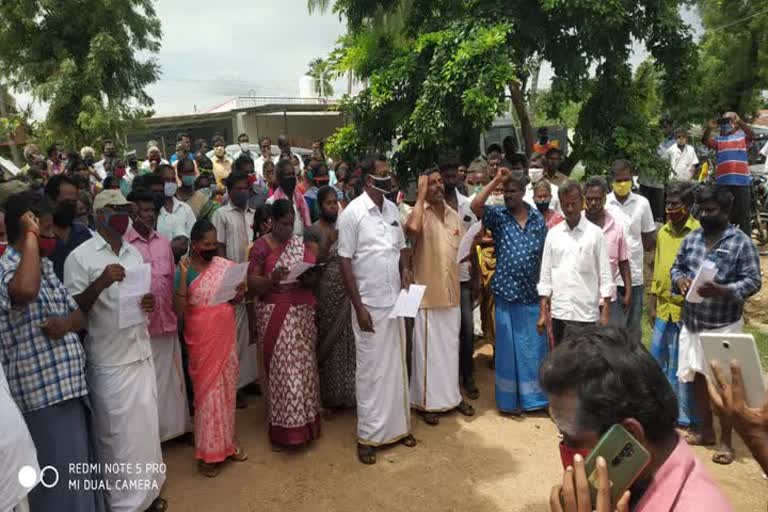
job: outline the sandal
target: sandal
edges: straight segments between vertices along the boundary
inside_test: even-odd
[[[413,435],[409,434],[404,438],[400,440],[400,443],[407,447],[411,448],[416,446],[417,445],[417,441]]]
[[[732,450],[717,450],[715,454],[714,454],[712,458],[713,462],[722,465],[728,465],[734,462],[735,458],[734,454]]]
[[[272,442],[271,444],[271,448],[272,452],[279,453],[285,451],[285,447],[276,443]]]
[[[217,476],[220,472],[220,465],[215,463],[211,464],[207,463],[200,463],[199,468],[200,473],[205,476],[209,478],[213,478]]]
[[[687,443],[691,446],[714,446],[716,443],[714,436],[710,437],[696,431],[690,431],[685,434],[685,439]]]
[[[166,500],[161,497],[157,497],[152,503],[148,509],[146,509],[146,512],[163,512],[167,510],[168,504]]]
[[[248,459],[248,455],[238,446],[237,446],[234,454],[233,454],[228,457],[230,461],[237,462],[242,462],[247,460]]]
[[[423,413],[423,418],[426,424],[432,426],[437,426],[439,423],[439,418],[438,414],[434,413],[427,412]]]
[[[466,402],[462,400],[457,407],[458,412],[465,416],[471,417],[475,415],[475,409],[471,405]]]
[[[376,456],[374,448],[370,446],[365,445],[358,443],[357,448],[358,459],[362,463],[366,465],[372,465],[376,463]]]

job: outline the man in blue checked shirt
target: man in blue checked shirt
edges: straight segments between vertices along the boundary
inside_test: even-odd
[[[694,277],[706,260],[713,262],[718,270],[715,279],[699,288],[699,294],[705,299],[699,303],[685,302],[683,310],[683,327],[680,334],[678,376],[681,382],[694,382],[700,429],[688,436],[689,443],[699,445],[714,445],[716,441],[705,377],[706,361],[703,354],[700,339],[701,333],[740,333],[743,326],[743,307],[746,300],[761,289],[760,261],[756,247],[750,238],[728,221],[734,198],[731,192],[721,187],[705,187],[698,192],[697,199],[701,213],[701,228],[693,231],[684,240],[671,271],[673,290],[685,296]],[[730,464],[734,458],[731,437],[731,425],[721,417],[721,436],[720,445],[712,460],[720,464]]]
[[[40,243],[40,235],[51,229],[50,210],[35,193],[26,192],[10,197],[6,206],[6,223],[9,246],[0,261],[0,358],[11,395],[21,411],[37,450],[40,467],[53,466],[64,484],[50,487],[39,485],[28,495],[30,508],[35,511],[77,510],[87,512],[104,510],[105,502],[102,494],[82,488],[80,492],[70,492],[66,482],[82,478],[68,472],[70,463],[95,463],[96,457],[91,430],[90,406],[85,375],[85,354],[76,333],[85,326],[85,316],[73,298],[56,275],[51,261],[46,256],[47,246]],[[20,467],[9,468],[18,473]],[[48,218],[44,224],[38,220]]]

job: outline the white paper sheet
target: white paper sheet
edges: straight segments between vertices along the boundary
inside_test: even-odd
[[[236,290],[239,285],[245,281],[249,264],[247,261],[230,267],[226,270],[221,282],[220,286],[215,295],[212,302],[215,304],[219,304],[227,302],[233,299],[237,294]]]
[[[482,222],[477,222],[470,226],[461,241],[458,249],[456,262],[460,263],[469,256],[475,238],[482,228]]]
[[[405,290],[401,290],[400,294],[389,316],[390,319],[398,317],[404,317],[415,318],[418,313],[419,307],[427,286],[412,284],[407,291]]]
[[[305,262],[300,262],[289,269],[289,273],[286,278],[282,282],[285,284],[289,284],[297,282],[299,277],[305,272],[309,269],[315,266],[314,264]]]
[[[151,278],[151,265],[147,263],[136,266],[125,268],[125,277],[122,281],[118,283],[119,299],[119,328],[122,329],[146,322],[148,318],[141,308],[140,304],[142,297],[150,292]]]
[[[699,289],[705,284],[713,281],[716,275],[717,270],[714,262],[707,260],[702,263],[701,268],[694,278],[688,291],[686,297],[687,302],[696,304],[703,302],[704,298],[699,295]]]

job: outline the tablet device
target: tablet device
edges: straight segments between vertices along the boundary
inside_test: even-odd
[[[745,390],[745,398],[747,405],[753,408],[763,407],[766,397],[766,389],[759,355],[754,338],[751,334],[738,334],[704,333],[700,335],[703,352],[707,362],[706,369],[709,377],[714,379],[709,363],[714,360],[718,361],[726,379],[730,382],[731,378],[730,365],[732,360],[737,360],[741,366]]]

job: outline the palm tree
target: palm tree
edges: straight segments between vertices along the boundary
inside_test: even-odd
[[[331,80],[335,74],[328,62],[321,58],[315,58],[309,64],[307,75],[314,79],[315,87],[315,91],[319,97],[332,97],[334,92]]]

